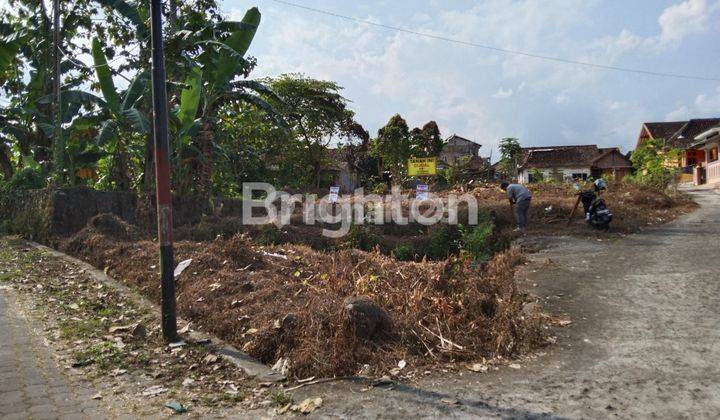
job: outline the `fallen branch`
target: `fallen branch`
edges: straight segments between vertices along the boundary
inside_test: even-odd
[[[423,325],[418,320],[418,324],[432,335],[439,339],[441,342],[441,347],[446,348],[445,344],[456,347],[460,350],[464,350],[464,347],[461,346],[435,333],[431,330]]]
[[[359,377],[356,376],[340,376],[342,377],[325,378],[303,383],[293,387],[284,389],[287,391],[291,391],[299,389],[305,386],[317,384],[343,380],[355,379]]]

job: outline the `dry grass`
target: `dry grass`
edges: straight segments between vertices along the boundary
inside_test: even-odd
[[[263,247],[254,245],[244,236],[201,243],[181,241],[176,245],[176,261],[193,257],[193,262],[177,279],[178,305],[181,314],[267,363],[272,363],[281,357],[289,357],[293,374],[299,377],[353,374],[364,364],[370,364],[375,373],[384,373],[402,359],[415,366],[451,361],[474,360],[484,357],[516,355],[543,342],[540,316],[522,316],[523,296],[517,291],[513,278],[514,268],[520,260],[519,252],[512,250],[497,255],[490,263],[477,267],[466,261],[452,258],[442,262],[399,262],[387,256],[355,250],[319,252],[303,246]],[[134,242],[119,240],[101,231],[92,223],[64,244],[63,249],[108,270],[111,275],[135,286],[155,300],[159,299],[156,245],[149,241]],[[389,331],[373,340],[363,340],[356,337],[351,326],[343,316],[343,300],[355,296],[364,296],[379,304],[389,315],[392,325]],[[289,313],[294,322],[282,327],[282,321]]]

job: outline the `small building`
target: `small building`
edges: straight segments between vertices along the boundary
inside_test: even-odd
[[[459,163],[460,158],[470,158],[479,156],[479,150],[482,146],[481,145],[463,137],[454,134],[447,139],[439,156],[438,157],[439,163],[443,163],[448,165],[453,166]]]
[[[679,168],[680,172],[679,182],[691,182],[693,179],[693,169],[700,163],[705,161],[705,154],[704,150],[694,146],[697,136],[716,126],[720,125],[720,118],[706,118],[704,119],[693,119],[685,121],[661,122],[647,122],[643,124],[637,141],[637,147],[641,146],[643,142],[649,139],[664,139],[667,147],[681,150],[680,159],[676,162],[670,162],[670,164]]]
[[[328,179],[331,186],[336,186],[340,187],[342,193],[348,193],[352,192],[359,187],[359,175],[350,165],[347,160],[346,150],[341,148],[336,148],[332,149],[328,149],[328,156],[329,160],[326,164],[322,171],[323,179]],[[323,188],[328,185],[322,185]]]
[[[577,180],[585,180],[591,177],[596,178],[612,176],[616,179],[621,179],[630,174],[632,170],[632,164],[628,158],[622,154],[618,147],[606,148],[599,148],[595,145],[573,145],[567,146],[530,147],[522,149],[522,159],[518,166],[518,183],[527,183],[540,181],[534,178],[535,174],[542,174],[543,179],[551,179],[559,182]]]
[[[720,125],[701,133],[695,137],[695,142],[690,146],[702,151],[704,155],[704,160],[697,165],[694,170],[694,182],[696,185],[707,184],[720,184],[720,162],[719,158],[720,142]]]

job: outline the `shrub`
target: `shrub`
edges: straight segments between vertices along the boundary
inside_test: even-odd
[[[477,261],[484,261],[489,259],[492,255],[494,250],[492,246],[488,243],[488,239],[492,236],[494,229],[494,224],[492,220],[485,219],[481,221],[475,226],[460,226],[462,251]]]
[[[457,229],[451,229],[451,227],[447,225],[440,225],[431,231],[428,249],[428,257],[432,259],[439,260],[445,259],[450,255],[458,253],[459,248],[458,244],[459,236]]]
[[[381,237],[373,233],[366,227],[359,225],[353,225],[350,230],[346,238],[345,245],[347,247],[359,249],[366,251],[372,251],[381,241]]]
[[[631,160],[636,170],[634,177],[630,179],[641,184],[664,190],[675,178],[678,172],[677,164],[680,154],[680,150],[667,147],[664,139],[648,139],[632,153]]]
[[[261,227],[254,238],[255,242],[262,245],[276,245],[282,243],[282,236],[280,231],[275,225],[271,224],[266,224]]]
[[[409,244],[398,244],[393,250],[393,254],[398,261],[408,261],[413,259],[415,254],[414,247]]]

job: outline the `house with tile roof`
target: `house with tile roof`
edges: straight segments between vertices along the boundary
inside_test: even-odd
[[[720,161],[719,157],[720,147],[720,124],[697,135],[694,142],[691,146],[704,152],[704,161],[700,162],[695,168],[694,173],[694,182],[696,185],[707,184],[713,184],[720,185]]]
[[[446,139],[446,140],[441,152],[438,157],[439,163],[452,166],[458,164],[460,160],[470,160],[479,157],[479,151],[482,146],[468,139],[455,134]]]
[[[605,148],[600,148],[596,145],[571,145],[569,146],[551,146],[522,148],[522,159],[518,169],[518,182],[523,183],[535,182],[534,174],[541,173],[544,179],[552,179],[559,181],[585,180],[591,177],[596,178],[613,176],[617,179],[621,179],[632,172],[632,164],[627,157],[623,155],[617,147]]]
[[[680,158],[678,162],[671,162],[670,164],[678,167],[681,171],[679,182],[691,182],[693,179],[693,168],[705,161],[705,150],[694,146],[697,136],[720,124],[720,118],[706,118],[702,119],[693,119],[686,121],[660,122],[647,122],[643,124],[637,141],[637,147],[641,146],[643,142],[649,139],[664,139],[667,147],[681,149]]]

